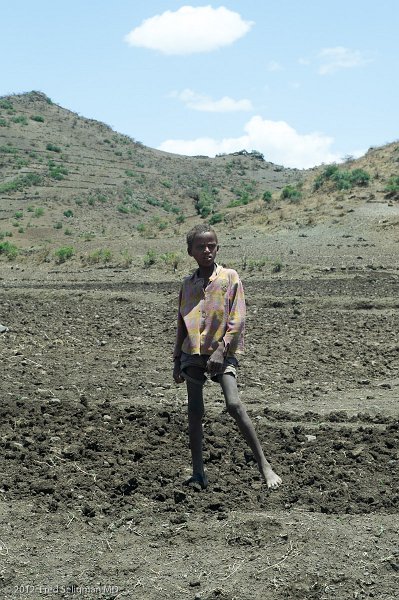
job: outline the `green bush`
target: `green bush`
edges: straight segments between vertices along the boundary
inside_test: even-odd
[[[0,108],[7,110],[13,110],[13,106],[12,102],[8,100],[3,98],[4,99],[0,99]]]
[[[263,201],[267,203],[271,202],[272,198],[272,192],[270,191],[265,191],[262,196]]]
[[[52,143],[47,143],[46,148],[48,151],[57,152],[55,153],[59,153],[61,152],[61,148]]]
[[[209,224],[212,225],[219,223],[223,221],[223,215],[220,213],[215,213],[210,217],[209,222]]]
[[[54,228],[60,230],[58,229],[62,229],[63,225],[62,222],[58,221],[60,222],[56,222],[54,225]]]
[[[390,178],[388,183],[384,189],[388,197],[394,197],[399,196],[399,176],[394,176]]]
[[[89,254],[85,259],[86,264],[91,264],[108,263],[111,261],[112,257],[112,252],[108,249],[98,249]]]
[[[17,211],[14,213],[14,217],[15,219],[19,219],[23,218],[23,211]]]
[[[1,118],[0,119],[0,127],[7,127],[8,125],[7,121],[5,120],[7,119]]]
[[[157,199],[153,197],[148,197],[146,201],[149,205],[154,206],[160,206],[161,204],[161,202]]]
[[[174,272],[177,270],[178,265],[181,260],[182,257],[180,253],[172,252],[167,252],[169,253],[162,254],[160,257],[161,260],[165,262],[166,265],[172,268]]]
[[[56,180],[62,180],[66,177],[65,176],[69,174],[68,169],[64,166],[63,165],[54,163],[54,161],[49,161],[49,171],[50,177]]]
[[[149,249],[144,257],[143,262],[145,268],[148,268],[156,263],[157,259],[157,254],[153,249]]]
[[[36,207],[34,211],[34,217],[38,218],[44,215],[44,208],[40,207]]]
[[[19,115],[11,118],[11,121],[14,123],[25,125],[29,124],[28,123],[27,117],[23,115]]]
[[[44,118],[40,115],[34,115],[30,117],[31,119],[32,120],[38,122],[44,122]]]
[[[55,255],[59,264],[63,263],[74,255],[74,248],[70,246],[64,246],[66,247],[62,247],[55,251]]]
[[[351,170],[340,169],[335,163],[327,166],[316,178],[314,182],[314,190],[318,190],[325,182],[329,181],[333,184],[333,188],[339,190],[348,190],[355,186],[367,186],[370,180],[370,175],[364,170],[359,168]]]
[[[30,186],[37,185],[41,184],[42,178],[38,174],[34,173],[28,173],[17,178],[13,180],[0,184],[0,193],[6,193],[12,191],[18,191]]]
[[[5,146],[0,146],[0,153],[13,154],[18,154],[18,149],[14,147],[7,145]]]
[[[73,217],[74,215],[73,211],[70,209],[63,211],[63,215],[68,218]]]
[[[281,193],[281,198],[290,200],[292,202],[297,202],[302,198],[302,194],[301,193],[296,186],[289,185],[285,187],[284,187]]]
[[[19,250],[18,250],[17,246],[14,245],[7,241],[0,243],[0,255],[4,255],[10,260],[14,260],[18,254]]]

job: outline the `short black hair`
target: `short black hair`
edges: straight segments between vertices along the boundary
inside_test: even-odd
[[[191,251],[193,242],[196,235],[210,232],[214,234],[217,242],[217,235],[214,229],[209,223],[204,222],[199,224],[198,224],[191,229],[187,234],[186,238],[188,251]]]

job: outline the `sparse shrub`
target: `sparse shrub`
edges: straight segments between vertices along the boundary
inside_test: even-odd
[[[21,190],[27,187],[40,184],[42,180],[40,176],[34,173],[28,173],[17,178],[13,180],[0,184],[0,193],[4,193]]]
[[[31,119],[32,120],[38,122],[44,122],[44,117],[43,117],[40,115],[34,115],[30,117]]]
[[[265,203],[270,203],[272,199],[272,192],[267,190],[263,193],[262,198]]]
[[[6,99],[2,98],[1,100],[0,98],[0,108],[7,110],[13,110],[13,106],[12,102]]]
[[[216,196],[213,191],[206,187],[197,194],[195,198],[196,202],[195,206],[198,213],[202,218],[207,218],[214,210],[216,204],[218,200]]]
[[[169,189],[172,187],[172,183],[170,181],[166,180],[162,181],[161,180],[161,184],[165,187]]]
[[[111,261],[112,257],[112,252],[108,249],[98,249],[89,254],[86,258],[85,261],[89,264],[109,263]]]
[[[13,244],[7,241],[0,243],[0,255],[2,255],[6,256],[8,260],[14,260],[17,256],[19,251],[17,247]]]
[[[251,272],[255,270],[261,271],[266,264],[266,259],[252,259],[245,262],[245,268],[249,271]]]
[[[144,257],[143,262],[145,268],[148,268],[156,263],[157,259],[157,254],[153,249],[149,249]]]
[[[27,117],[23,115],[18,115],[13,117],[12,116],[11,121],[14,123],[18,124],[27,125],[28,123]]]
[[[161,202],[157,199],[153,197],[148,197],[150,198],[147,198],[146,202],[152,206],[160,206],[161,204]]]
[[[66,247],[62,247],[55,251],[55,255],[59,264],[63,263],[67,260],[69,260],[74,254],[74,248],[70,246],[64,246]]]
[[[284,187],[281,193],[281,198],[284,199],[288,199],[292,202],[299,202],[302,197],[302,195],[300,191],[297,187],[290,185]]]
[[[394,176],[390,178],[388,183],[384,189],[386,193],[387,197],[392,198],[390,197],[395,197],[399,196],[399,176]]]
[[[55,153],[59,153],[61,152],[61,148],[56,145],[52,143],[47,143],[46,148],[48,151],[57,152]]]
[[[17,211],[14,213],[14,217],[15,219],[19,219],[23,218],[23,211]]]
[[[64,235],[70,236],[71,234],[72,236],[72,230],[68,228],[67,227],[64,231]]]
[[[186,219],[184,215],[184,214],[181,213],[177,215],[176,219],[176,223],[178,224],[182,224],[184,223]]]
[[[118,212],[122,213],[123,214],[129,214],[129,208],[125,205],[119,205],[117,208]]]
[[[131,254],[126,250],[125,250],[121,252],[121,257],[120,266],[124,267],[125,268],[130,267],[133,261]]]
[[[62,222],[59,221],[54,224],[54,228],[60,230],[58,229],[62,229],[63,225]]]
[[[7,127],[8,125],[7,121],[5,120],[7,119],[1,118],[0,119],[0,127]]]
[[[10,154],[18,154],[18,149],[10,145],[6,145],[4,146],[0,146],[0,151],[1,153]]]
[[[63,214],[65,217],[70,218],[74,216],[74,214],[72,210],[70,209],[68,209],[64,211]]]
[[[209,222],[209,224],[212,225],[219,223],[223,221],[223,215],[220,213],[215,213],[210,217]]]
[[[44,208],[40,207],[36,207],[34,211],[34,217],[38,218],[44,215]]]
[[[176,272],[178,265],[182,258],[180,253],[172,252],[168,252],[166,253],[161,255],[160,258],[166,265],[172,268],[174,272]]]
[[[49,161],[49,171],[50,177],[56,180],[62,180],[66,177],[65,176],[69,174],[68,169],[64,166],[60,164],[57,164],[52,161]]]
[[[349,170],[339,169],[338,165],[333,164],[327,166],[316,178],[314,184],[314,190],[318,190],[326,181],[330,181],[335,189],[340,190],[348,190],[355,186],[367,186],[371,176],[364,170],[359,168],[357,169]]]

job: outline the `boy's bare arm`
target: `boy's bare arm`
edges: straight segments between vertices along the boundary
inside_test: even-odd
[[[223,368],[224,360],[226,355],[227,349],[223,341],[221,341],[218,346],[207,361],[207,369],[210,375],[213,376],[222,372]]]

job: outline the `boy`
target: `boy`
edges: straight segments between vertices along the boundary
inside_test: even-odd
[[[185,278],[180,289],[177,333],[173,357],[174,361],[173,377],[176,383],[186,381],[188,397],[188,409],[189,437],[192,460],[193,473],[186,483],[198,483],[202,488],[206,488],[208,483],[203,464],[202,445],[203,434],[202,419],[204,414],[203,389],[207,372],[212,380],[220,383],[225,399],[227,411],[235,420],[244,438],[252,451],[257,462],[260,473],[268,487],[275,490],[281,483],[281,479],[272,469],[264,455],[252,423],[239,397],[236,380],[236,370],[238,363],[235,355],[243,352],[245,313],[245,302],[242,284],[236,271],[224,268],[214,262],[219,248],[216,233],[210,225],[203,223],[191,229],[187,235],[187,252],[198,263],[198,268],[194,274]]]

